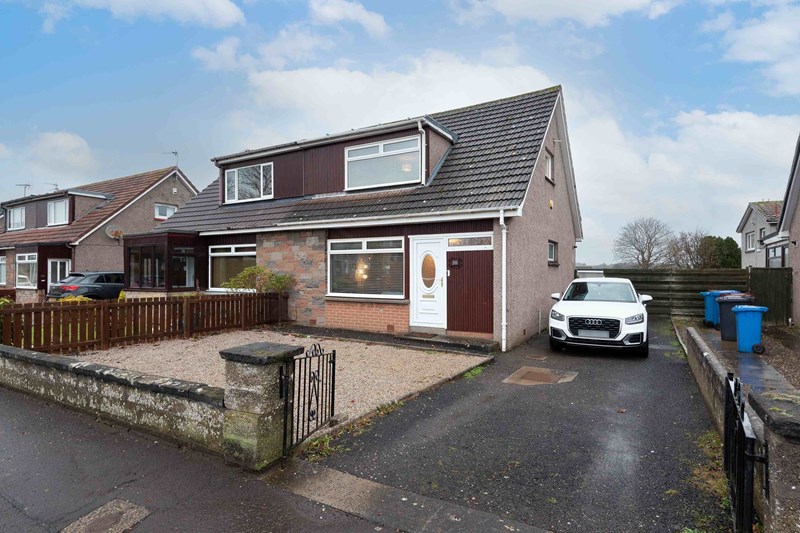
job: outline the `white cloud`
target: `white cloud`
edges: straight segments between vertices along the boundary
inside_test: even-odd
[[[26,162],[32,166],[35,174],[43,176],[51,176],[53,180],[72,177],[79,177],[95,169],[98,165],[86,140],[74,133],[61,131],[63,132],[45,132],[38,135],[31,143],[28,148]]]
[[[141,17],[156,19],[167,18],[183,23],[191,23],[218,28],[228,27],[243,23],[245,19],[243,12],[232,0],[60,0],[52,0],[44,3],[39,12],[44,16],[43,31],[52,32],[57,22],[67,16],[73,8],[101,9],[110,11],[114,17],[131,20]]]
[[[712,19],[705,21],[701,26],[701,31],[708,32],[722,32],[731,29],[735,24],[735,17],[729,10],[721,13]]]
[[[39,11],[39,12],[43,17],[42,31],[45,33],[53,33],[55,29],[55,24],[60,20],[68,16],[70,8],[67,4],[58,2],[48,1],[43,4]]]
[[[482,52],[481,57],[489,63],[497,65],[514,65],[519,64],[519,60],[521,56],[522,51],[516,41],[516,37],[512,34],[501,36],[500,41],[497,47],[486,50]]]
[[[612,17],[634,12],[646,14],[650,18],[657,18],[667,13],[681,1],[677,0],[497,0],[451,0],[449,5],[455,11],[458,23],[479,23],[493,13],[499,13],[511,22],[524,21],[533,21],[545,24],[560,20],[572,20],[586,26],[606,25]]]
[[[723,58],[728,61],[763,64],[763,73],[769,81],[767,92],[779,95],[800,95],[800,59],[798,59],[800,48],[800,4],[786,4],[781,2],[768,7],[759,18],[750,19],[736,25],[731,17],[719,21],[724,14],[705,24],[707,28],[723,32],[722,43],[726,49]]]
[[[12,153],[10,149],[5,144],[1,143],[0,144],[0,159],[6,159],[10,157],[11,157]]]
[[[290,25],[280,31],[276,37],[268,43],[259,46],[259,55],[264,64],[278,68],[283,68],[289,63],[301,63],[315,58],[318,51],[332,49],[335,44],[331,38],[317,34],[301,25]]]
[[[192,52],[192,56],[203,64],[206,69],[220,71],[231,71],[249,67],[253,65],[255,60],[250,56],[239,54],[240,43],[240,39],[235,37],[229,37],[220,41],[211,48],[201,47],[196,47]]]
[[[310,0],[309,5],[312,23],[329,25],[344,22],[353,22],[359,24],[371,37],[382,38],[388,36],[391,30],[381,14],[367,10],[360,2],[345,0]]]

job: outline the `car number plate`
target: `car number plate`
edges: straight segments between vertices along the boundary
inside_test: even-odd
[[[608,339],[609,337],[609,331],[587,330],[579,330],[578,334],[581,337],[599,338]]]

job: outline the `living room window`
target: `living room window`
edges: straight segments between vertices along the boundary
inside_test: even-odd
[[[9,230],[17,230],[25,228],[25,206],[20,207],[12,208],[7,209],[7,219],[8,217],[7,228]]]
[[[37,267],[38,259],[38,254],[34,253],[29,254],[17,254],[16,259],[16,287],[21,288],[36,288],[37,284],[37,277],[38,271]]]
[[[404,295],[404,239],[400,237],[384,238],[333,240],[328,242],[328,295],[333,296],[349,296],[367,298],[379,298],[402,299]]]
[[[345,162],[346,190],[353,190],[421,183],[420,136],[409,137],[349,147],[345,149]]]
[[[209,253],[210,270],[209,275],[209,289],[223,289],[222,284],[240,273],[246,268],[256,265],[256,245],[252,244],[246,245],[209,246]]]
[[[47,226],[63,225],[68,223],[68,199],[62,199],[60,200],[50,201],[47,205]]]
[[[6,286],[7,282],[6,277],[7,273],[6,266],[6,259],[5,255],[0,256],[0,286]]]
[[[260,200],[273,198],[273,163],[265,163],[267,164],[255,165],[225,171],[225,199],[226,203],[240,202]]]

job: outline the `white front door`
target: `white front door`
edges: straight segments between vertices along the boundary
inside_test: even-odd
[[[410,259],[410,325],[424,327],[445,329],[447,325],[447,279],[446,260],[447,238],[438,236],[410,237],[411,254]]]
[[[67,277],[69,273],[71,265],[71,260],[67,259],[48,259],[48,270],[47,289],[48,291],[51,285]]]

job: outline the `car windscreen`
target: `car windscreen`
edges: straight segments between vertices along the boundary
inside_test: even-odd
[[[632,303],[637,302],[635,294],[630,285],[626,283],[592,282],[577,281],[572,283],[566,292],[563,299],[566,301],[592,301],[613,302]]]
[[[73,284],[83,282],[85,278],[85,276],[81,274],[71,274],[63,279],[59,281],[59,283],[68,284]]]

